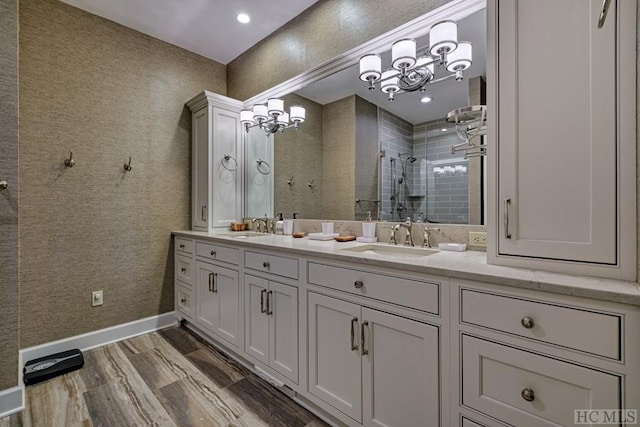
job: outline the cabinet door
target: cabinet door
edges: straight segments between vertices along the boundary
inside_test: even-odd
[[[617,181],[619,136],[617,126],[617,111],[618,101],[616,83],[619,63],[616,54],[616,18],[620,1],[612,0],[604,26],[598,30],[597,25],[603,0],[501,0],[493,2],[498,22],[498,131],[497,140],[498,160],[498,254],[608,264],[617,263]]]
[[[356,421],[361,422],[362,417],[361,394],[362,390],[361,381],[361,362],[358,342],[359,338],[359,328],[360,306],[313,293],[308,293],[309,356],[309,392],[347,415]]]
[[[298,293],[296,287],[274,282],[269,282],[268,307],[270,332],[269,353],[269,363],[271,367],[284,376],[296,382],[298,381]]]
[[[245,295],[245,352],[265,364],[269,364],[269,324],[266,307],[266,301],[268,289],[268,281],[264,279],[248,275],[244,275]]]
[[[238,272],[230,269],[219,267],[215,267],[213,281],[213,292],[216,297],[216,310],[215,327],[214,332],[219,336],[235,346],[240,348],[240,317],[242,312]]]
[[[197,260],[196,265],[197,290],[196,291],[197,300],[196,307],[196,323],[200,326],[210,331],[215,332],[217,305],[218,300],[213,290],[214,271],[215,266],[198,261]]]
[[[212,179],[211,193],[212,203],[212,227],[226,227],[232,222],[240,218],[240,203],[242,191],[241,184],[240,152],[239,148],[241,140],[239,118],[239,113],[229,111],[213,107],[212,111],[213,117],[213,138],[211,163]],[[230,156],[227,160],[224,156]]]
[[[192,118],[192,163],[193,167],[192,172],[192,228],[207,230],[208,226],[208,199],[210,183],[209,168],[209,158],[210,122],[209,108],[204,108],[193,113]]]
[[[429,325],[370,309],[362,308],[362,345],[363,399],[364,425],[380,427],[432,427],[440,425],[439,414],[440,395],[439,390],[439,335],[437,327]]]

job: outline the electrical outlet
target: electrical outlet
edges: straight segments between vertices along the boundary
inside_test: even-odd
[[[468,237],[469,241],[469,245],[472,246],[486,247],[487,243],[487,233],[485,232],[469,232],[469,236]]]
[[[99,306],[103,305],[103,290],[98,290],[100,291],[96,291],[92,292],[92,307]]]

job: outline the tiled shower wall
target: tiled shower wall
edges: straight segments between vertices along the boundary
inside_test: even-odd
[[[410,200],[409,195],[410,190],[409,185],[410,181],[409,176],[411,167],[407,167],[406,156],[402,159],[407,175],[401,184],[397,181],[402,177],[402,167],[398,153],[413,153],[413,125],[383,109],[379,109],[379,126],[382,145],[381,150],[385,153],[381,160],[381,206],[379,214],[383,220],[396,221],[405,219],[408,213]]]

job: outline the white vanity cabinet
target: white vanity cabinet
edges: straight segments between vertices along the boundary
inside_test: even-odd
[[[174,304],[177,311],[185,318],[192,321],[195,317],[195,297],[194,293],[195,271],[195,266],[194,257],[195,249],[193,240],[175,237],[174,264],[174,275],[175,297]]]
[[[242,130],[239,120],[239,112],[242,107],[242,102],[220,95],[205,91],[186,103],[192,112],[192,229],[206,231],[225,226],[241,217],[242,189]]]
[[[297,287],[269,280],[251,275],[245,273],[244,277],[245,299],[245,350],[246,354],[265,364],[292,381],[298,384],[298,291]]]
[[[428,324],[371,307],[366,298],[346,300],[311,291],[307,294],[308,326],[308,392],[317,398],[365,426],[441,426],[440,411],[440,327]],[[405,299],[408,304],[438,311],[438,284],[385,275],[375,272],[309,262],[309,282],[354,294],[378,298],[392,288],[399,299],[416,292],[420,296],[412,303]]]
[[[490,0],[488,4],[488,67],[489,107],[491,123],[488,127],[490,140],[489,197],[490,238],[488,250],[489,263],[633,280],[636,275],[635,262],[635,169],[635,39],[636,1],[612,0],[602,28],[597,28],[603,5],[603,0]]]
[[[574,425],[575,410],[585,411],[606,409],[613,411],[636,410],[640,401],[638,386],[638,358],[639,342],[636,330],[639,319],[637,310],[627,310],[620,305],[529,291],[521,291],[488,284],[452,279],[451,290],[457,294],[451,298],[459,303],[453,306],[452,316],[460,321],[458,326],[452,328],[458,336],[452,340],[452,355],[458,354],[458,366],[453,371],[452,379],[458,383],[459,392],[455,394],[455,405],[460,405],[461,414],[491,420],[486,425],[499,425],[495,421],[516,426],[543,426]]]
[[[241,326],[241,317],[243,312],[241,286],[239,279],[238,267],[239,249],[196,241],[196,259],[195,263],[196,289],[196,309],[195,324],[212,333],[228,345],[237,349],[241,348],[242,341]],[[218,261],[222,257],[226,262]],[[235,266],[233,262],[235,257]]]

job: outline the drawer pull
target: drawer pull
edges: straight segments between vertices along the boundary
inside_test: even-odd
[[[526,388],[522,390],[521,395],[524,400],[530,402],[534,401],[535,397],[535,395],[534,391],[530,388]]]
[[[184,249],[185,247],[185,245],[183,244],[181,244],[179,245],[180,249]]]
[[[267,311],[264,304],[265,303],[265,299],[266,289],[263,289],[260,294],[260,303],[261,313],[266,313]]]
[[[184,298],[182,298],[181,301],[182,304],[186,304],[186,299]]]
[[[272,315],[273,313],[271,305],[271,296],[273,293],[273,291],[268,291],[266,295],[267,296],[266,301],[266,314],[268,315]]]
[[[213,273],[213,284],[212,291],[213,293],[217,293],[216,285],[217,273]]]
[[[187,269],[183,267],[182,266],[181,271],[182,273],[186,273]]]
[[[212,292],[213,282],[213,274],[215,273],[209,273],[208,278],[208,288],[209,292]]]
[[[522,318],[521,321],[522,326],[527,329],[532,329],[535,325],[533,318],[527,316]]]
[[[368,331],[368,321],[364,321],[361,326],[361,342],[362,354],[364,355],[368,355],[369,353],[368,349],[366,349],[365,344],[365,326],[366,326]]]
[[[364,285],[363,281],[359,280],[358,280],[354,282],[354,285],[356,289],[361,289]]]
[[[355,330],[357,327],[358,319],[359,318],[355,317],[351,320],[350,339],[351,337],[351,349],[352,351],[356,351],[358,350],[358,346],[355,340]]]
[[[270,263],[268,261],[264,261],[262,265],[263,265],[263,268],[269,269],[270,267]]]
[[[201,209],[201,220],[204,222],[206,222],[206,205],[203,205]]]
[[[504,201],[503,219],[504,233],[504,237],[507,239],[511,239],[511,234],[509,231],[509,206],[511,202],[511,198],[505,198]]]
[[[216,255],[216,251],[212,250],[211,249],[210,254],[211,256],[215,257]]]

